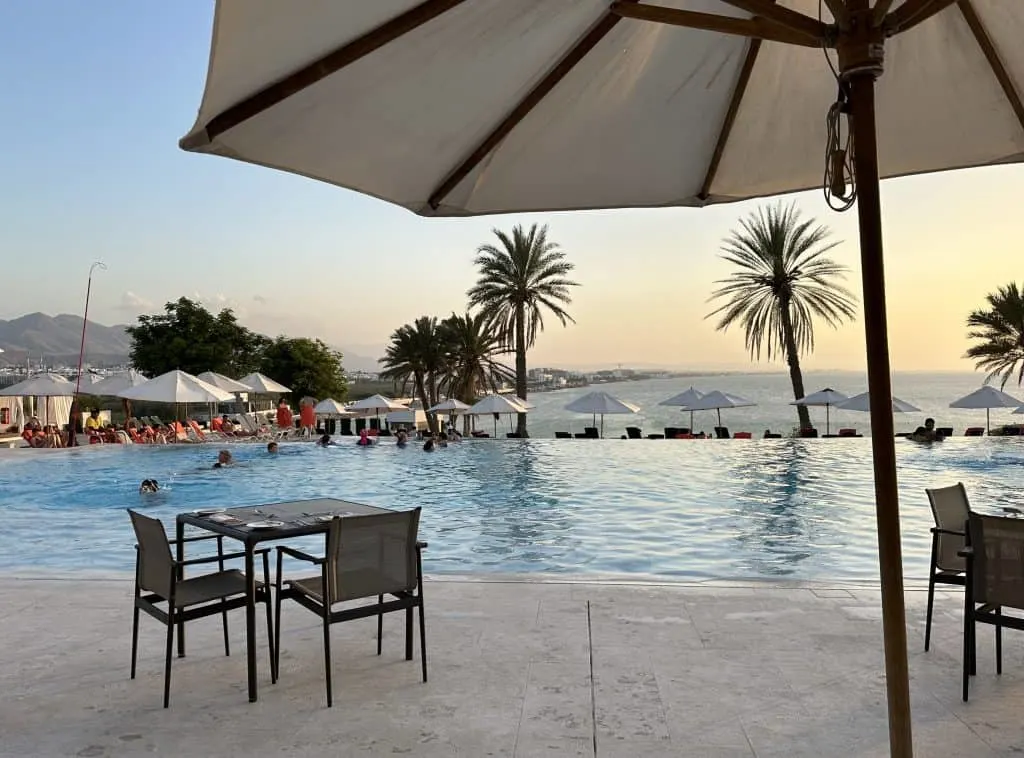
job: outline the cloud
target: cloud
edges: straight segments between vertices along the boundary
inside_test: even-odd
[[[260,294],[254,294],[252,299],[257,303],[261,304],[265,304],[269,303],[269,298],[266,297]]]
[[[152,310],[154,306],[152,302],[131,291],[125,291],[121,297],[120,303],[116,306],[117,310],[135,313]]]

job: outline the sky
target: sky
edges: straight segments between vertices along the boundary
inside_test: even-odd
[[[354,353],[377,357],[393,329],[419,316],[464,312],[476,246],[492,240],[492,228],[544,222],[576,267],[571,326],[549,325],[530,354],[530,365],[598,367],[648,365],[695,369],[784,368],[779,364],[750,365],[740,331],[716,332],[707,299],[716,282],[730,271],[717,257],[723,237],[757,206],[754,202],[704,208],[537,214],[453,220],[421,218],[387,203],[283,173],[179,150],[176,142],[192,125],[205,82],[213,0],[181,0],[171,3],[100,0],[39,0],[0,3],[0,64],[4,117],[0,121],[0,258],[4,263],[0,319],[32,312],[81,313],[88,267],[99,259],[108,267],[95,275],[89,318],[102,323],[127,323],[185,294],[213,308],[232,307],[247,326],[270,335],[316,336]],[[964,319],[991,292],[1019,274],[1024,167],[1009,166],[887,181],[882,190],[892,367],[896,370],[969,370]],[[861,369],[864,364],[864,323],[859,320],[835,330],[818,326],[816,350],[803,363],[809,369]],[[851,269],[847,285],[859,293],[860,271],[855,210],[841,215],[829,210],[819,192],[793,196],[801,211],[828,225],[841,242],[832,255]]]

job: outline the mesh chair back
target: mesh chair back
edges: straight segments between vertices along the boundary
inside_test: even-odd
[[[970,544],[974,549],[972,573],[972,586],[975,602],[1021,609],[1024,608],[1024,520],[1012,518],[971,514],[969,525]]]
[[[935,522],[938,529],[963,532],[970,513],[970,508],[965,489],[962,482],[952,486],[926,490]],[[942,534],[938,535],[938,549],[936,559],[937,568],[944,571],[962,572],[966,569],[965,560],[957,554],[965,546],[965,538],[959,535]]]
[[[161,521],[143,515],[129,509],[129,513],[138,543],[138,576],[140,587],[144,590],[152,592],[165,599],[170,598],[173,562],[169,541]]]
[[[416,550],[420,508],[402,512],[336,518],[332,521],[327,540],[328,600],[332,603],[415,589],[418,580]]]

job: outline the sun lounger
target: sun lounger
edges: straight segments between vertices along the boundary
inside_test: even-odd
[[[752,432],[737,432],[733,435],[733,439],[752,439]]]
[[[970,427],[965,430],[965,436],[972,437],[977,437],[984,436],[985,429],[982,427]]]
[[[625,429],[628,439],[642,439],[642,429],[634,426],[630,426]]]
[[[730,439],[731,437],[730,433],[727,427],[717,426],[713,428],[717,439]]]
[[[555,431],[555,439],[571,439],[572,435],[568,432],[562,431]]]

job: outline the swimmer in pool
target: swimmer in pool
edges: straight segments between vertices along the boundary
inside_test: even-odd
[[[213,464],[213,468],[222,468],[230,466],[234,463],[231,452],[227,450],[221,450],[218,454],[217,462]]]
[[[154,493],[159,491],[159,486],[157,480],[153,479],[144,479],[139,486],[139,494]]]

